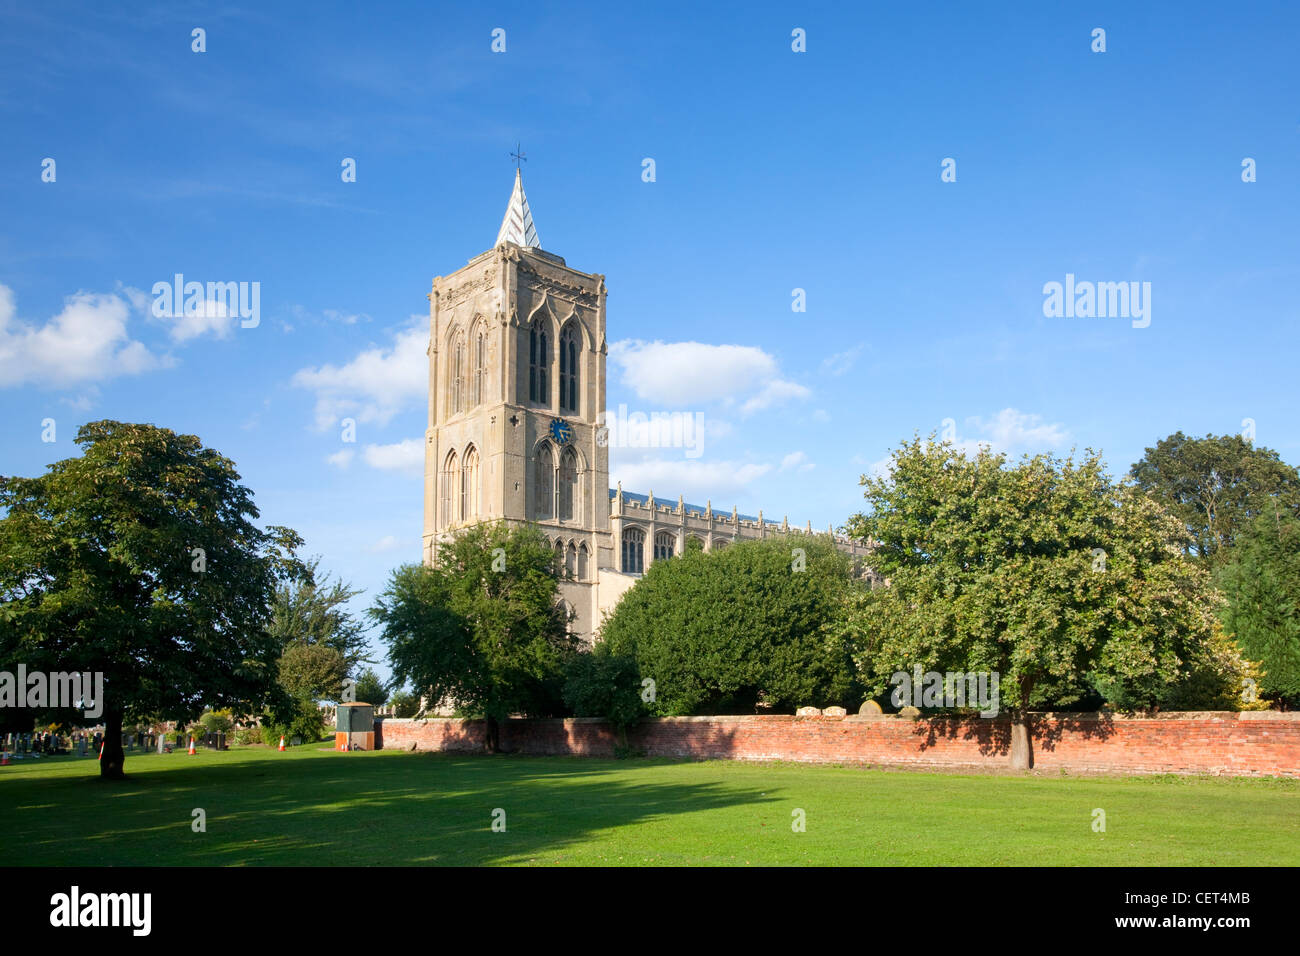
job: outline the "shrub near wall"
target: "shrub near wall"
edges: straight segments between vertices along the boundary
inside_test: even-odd
[[[849,559],[824,537],[799,535],[740,542],[716,553],[691,550],[670,560],[653,561],[644,577],[625,594],[602,629],[602,640],[614,655],[635,658],[641,676],[655,681],[655,699],[648,704],[652,714],[665,715],[753,712],[758,703],[790,712],[802,704],[845,705],[861,700],[840,611],[843,598],[857,584],[851,576]]]

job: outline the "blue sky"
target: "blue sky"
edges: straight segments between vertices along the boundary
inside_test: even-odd
[[[1292,4],[1023,4],[926,5],[572,5],[385,5],[382,17],[358,4],[194,5],[0,5],[0,473],[32,474],[73,453],[77,426],[101,418],[151,422],[198,436],[236,461],[267,522],[296,527],[326,568],[375,595],[394,565],[419,558],[421,484],[413,453],[426,423],[421,360],[432,276],[451,272],[494,242],[515,173],[509,151],[523,142],[524,182],[543,247],[608,280],[609,408],[702,412],[708,423],[703,453],[615,451],[613,473],[627,488],[826,527],[861,507],[858,479],[904,438],[954,424],[959,441],[988,441],[1013,454],[1099,447],[1118,474],[1167,433],[1238,432],[1252,418],[1259,442],[1300,463],[1295,384],[1300,190],[1300,15]],[[179,272],[191,280],[260,282],[260,323],[253,329],[219,315],[174,320],[151,315],[148,290]],[[1150,319],[1045,317],[1043,286],[1071,273],[1080,280],[1151,283]],[[357,443],[340,442],[342,416],[358,418]],[[956,160],[956,182],[941,182],[943,159]],[[56,442],[41,442],[43,419],[56,420]],[[1256,160],[1257,182],[1242,182],[1244,158]],[[806,52],[791,51],[793,29],[806,30]],[[346,157],[356,159],[356,183],[340,179]],[[793,289],[805,289],[806,312],[791,311]],[[206,30],[206,52],[192,51],[194,27]],[[491,51],[493,29],[505,29],[505,53]],[[1106,52],[1091,50],[1096,27],[1106,30]],[[655,159],[655,182],[642,181],[644,158]],[[42,182],[43,159],[55,160],[55,181]]]

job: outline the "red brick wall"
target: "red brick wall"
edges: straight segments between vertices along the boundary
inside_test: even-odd
[[[934,767],[1004,767],[1008,760],[1009,725],[1005,719],[981,720],[836,717],[742,716],[647,719],[629,732],[629,745],[650,755],[711,759],[774,760],[819,763],[901,764]],[[1199,773],[1300,776],[1300,713],[1168,713],[1150,719],[1090,714],[1036,716],[1034,724],[1035,768],[1042,770]],[[512,720],[502,724],[500,735],[502,750],[538,755],[613,756],[616,736],[603,721],[592,719],[561,720]],[[387,718],[375,721],[377,748],[474,752],[483,750],[484,722],[441,718],[425,720]]]

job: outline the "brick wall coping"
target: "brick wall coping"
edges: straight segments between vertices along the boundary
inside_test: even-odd
[[[1030,712],[1032,720],[1120,721],[1225,720],[1223,721],[1268,720],[1300,722],[1300,711],[1195,711],[1179,712],[1171,711],[1151,714],[1108,712]],[[864,715],[850,714],[844,716],[828,715],[804,716],[778,714],[682,716],[649,718],[644,719],[667,722],[768,721],[785,722],[808,721],[838,721],[871,722],[883,720],[940,720],[983,719],[975,715],[923,714],[918,718],[910,718],[895,714]],[[377,717],[375,723],[387,721],[408,723],[436,721],[469,721],[475,718],[436,717],[411,718]],[[585,718],[571,717],[567,718],[510,718],[514,720],[530,720],[534,722],[565,721],[580,723],[605,723],[603,718],[593,717]],[[992,720],[1007,719],[1005,715],[1000,715]]]

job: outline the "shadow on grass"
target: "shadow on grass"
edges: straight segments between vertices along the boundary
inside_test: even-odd
[[[671,816],[778,799],[749,789],[711,783],[667,784],[637,771],[672,761],[654,760],[629,763],[589,758],[380,753],[361,754],[226,756],[220,762],[170,763],[185,756],[127,762],[128,780],[114,785],[70,775],[13,778],[0,785],[0,818],[6,822],[6,844],[25,848],[15,865],[479,865],[527,861],[534,855],[589,841],[599,831]],[[206,833],[193,832],[194,809],[206,814]],[[492,831],[496,810],[504,811],[505,832]]]

